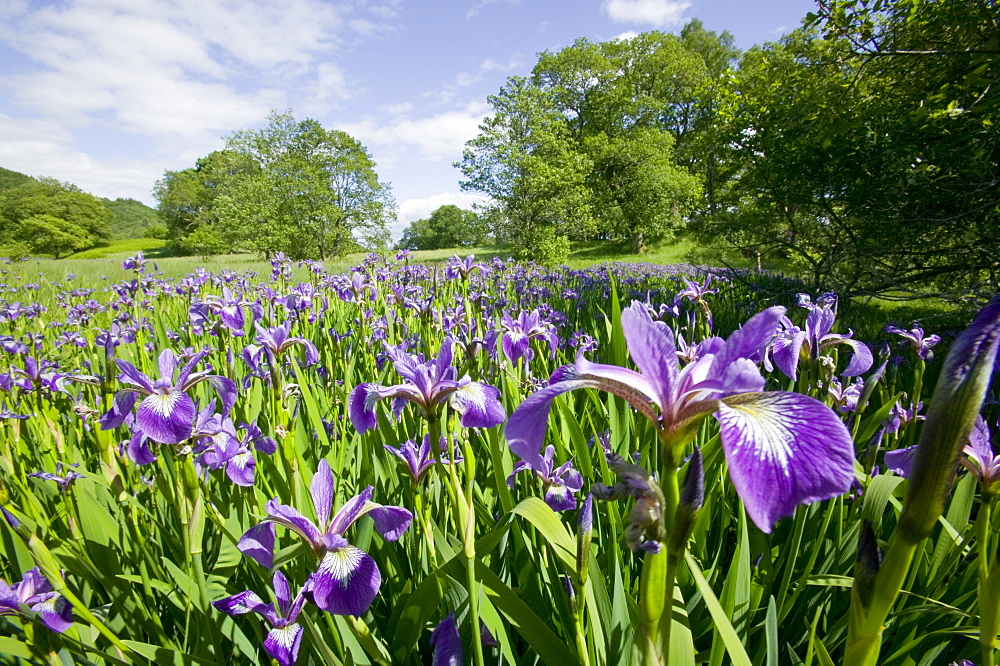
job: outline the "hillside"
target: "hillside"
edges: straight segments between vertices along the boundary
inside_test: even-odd
[[[161,227],[163,224],[158,212],[139,201],[129,198],[119,198],[112,200],[105,198],[98,199],[114,215],[111,224],[111,239],[143,238],[146,234],[146,230],[151,227]],[[26,174],[0,167],[0,197],[5,190],[14,188],[34,179]]]

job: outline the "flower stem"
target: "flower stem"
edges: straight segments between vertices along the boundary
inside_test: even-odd
[[[995,660],[996,639],[1000,622],[1000,595],[997,594],[996,583],[999,569],[992,565],[995,561],[995,544],[991,532],[993,495],[984,493],[981,502],[976,522],[978,559],[978,599],[980,618],[979,640],[981,649],[983,666],[994,666]]]

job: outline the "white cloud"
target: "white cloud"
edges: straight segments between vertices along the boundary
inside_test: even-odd
[[[513,72],[525,67],[524,60],[518,56],[513,56],[505,62],[489,58],[482,62],[475,72],[464,71],[457,74],[452,82],[443,84],[440,90],[426,93],[423,97],[434,100],[437,104],[444,105],[450,104],[460,97],[461,89],[473,86],[483,81],[492,72]]]
[[[153,182],[162,176],[162,169],[138,160],[113,160],[99,161],[75,149],[72,135],[63,127],[44,120],[18,119],[0,114],[0,166],[35,177],[50,177],[77,185],[87,192],[107,198],[134,198],[150,205],[154,204],[151,192]]]
[[[683,13],[691,6],[691,2],[687,0],[606,0],[602,7],[605,12],[613,21],[618,22],[648,24],[658,27],[669,27],[681,24],[684,20]]]
[[[520,0],[480,0],[466,11],[466,19],[471,19],[481,14],[487,6],[497,4],[506,4],[510,6],[520,6]]]
[[[462,151],[465,143],[477,135],[478,127],[489,108],[484,102],[476,101],[467,105],[462,109],[422,118],[412,118],[404,113],[383,124],[379,124],[374,118],[368,117],[359,122],[343,124],[339,127],[364,143],[381,147],[382,160],[394,163],[400,149],[416,149],[426,161],[455,161],[461,158]]]
[[[179,135],[194,137],[224,132],[261,121],[270,109],[289,106],[286,90],[297,90],[305,107],[326,109],[355,94],[344,72],[332,59],[341,44],[357,35],[350,26],[353,18],[349,6],[316,0],[73,0],[65,3],[37,7],[0,26],[0,41],[25,54],[37,65],[0,78],[2,94],[28,111],[80,128],[103,118],[128,131],[151,134],[165,144],[175,145]],[[376,6],[373,27],[394,11],[392,3]]]

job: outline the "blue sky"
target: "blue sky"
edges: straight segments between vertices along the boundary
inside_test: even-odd
[[[237,129],[263,126],[270,110],[291,110],[297,119],[313,118],[328,128],[344,130],[359,139],[377,160],[379,176],[392,184],[400,219],[393,232],[447,202],[467,207],[478,197],[459,189],[460,172],[452,166],[488,111],[487,99],[509,76],[529,74],[539,51],[560,49],[582,36],[597,42],[652,29],[675,32],[691,18],[700,18],[709,30],[730,30],[741,49],[774,39],[797,26],[814,4],[811,0],[65,0],[0,0],[0,166],[32,175],[56,177],[102,197],[131,197],[155,206],[151,190],[164,171],[192,167],[196,159],[224,146],[224,136]]]

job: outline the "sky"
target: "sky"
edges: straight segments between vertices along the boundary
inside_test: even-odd
[[[796,27],[815,4],[812,0],[53,0],[0,0],[0,167],[70,182],[99,197],[136,199],[155,207],[152,188],[165,171],[193,167],[197,159],[225,146],[225,137],[236,130],[263,127],[270,111],[291,111],[297,120],[312,118],[328,129],[340,129],[360,140],[374,157],[380,179],[391,184],[399,216],[392,230],[396,239],[409,221],[427,216],[440,205],[455,204],[467,208],[484,197],[460,189],[461,172],[453,166],[491,108],[486,96],[497,93],[508,77],[528,75],[541,51],[557,51],[581,37],[600,42],[650,30],[677,32],[690,19],[699,18],[709,30],[730,32],[741,49],[776,39]]]

